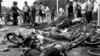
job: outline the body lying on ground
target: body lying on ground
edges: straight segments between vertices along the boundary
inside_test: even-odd
[[[72,26],[78,23],[82,23],[86,21],[85,20],[84,18],[76,18],[72,20],[66,20],[60,24],[56,26],[59,27],[57,28],[63,29],[67,27]]]

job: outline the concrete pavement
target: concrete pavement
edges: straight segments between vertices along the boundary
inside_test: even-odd
[[[4,26],[8,28],[3,29],[5,28],[0,29],[1,30],[0,33],[0,41],[2,41],[4,37],[7,33],[16,31],[17,30],[23,31],[23,35],[24,33],[27,34],[29,33],[27,28],[27,31],[26,28],[23,28],[19,26],[6,26]],[[76,48],[75,48],[70,51],[68,56],[93,56],[89,54],[88,55],[87,51],[89,48],[84,47],[86,48],[80,47]],[[6,52],[1,52],[0,50],[0,56],[18,56],[22,54],[21,52],[20,54],[21,49],[17,48],[12,48],[14,49],[10,49],[10,51]],[[8,44],[9,46],[9,43],[7,43],[7,45],[5,45],[1,45],[0,43],[0,49],[3,49],[7,47],[7,46]],[[4,22],[0,20],[0,24],[2,24],[3,26]]]
[[[83,48],[83,47],[78,47],[78,48],[75,48],[70,51],[68,56],[93,56],[87,53],[87,51],[89,48],[86,47]],[[3,31],[3,32],[0,32],[1,35],[2,35],[2,37],[0,37],[0,40],[3,39],[4,36],[5,36],[6,33],[8,33],[8,32],[12,32],[17,30],[20,30],[23,31],[23,33],[26,33],[27,34],[28,33],[28,30],[26,30],[25,28],[22,28],[18,26],[6,26],[9,27],[9,30]],[[7,52],[0,52],[0,56],[18,56],[18,55],[21,55],[22,53],[20,53],[21,49],[18,48],[10,49],[10,51]],[[8,44],[7,45],[0,45],[0,49],[3,49],[3,48],[7,47]],[[24,29],[24,30],[23,29]],[[27,33],[26,33],[27,32]]]

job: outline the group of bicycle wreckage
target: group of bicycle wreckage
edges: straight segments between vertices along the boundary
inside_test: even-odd
[[[57,27],[48,27],[41,30],[33,29],[31,33],[29,35],[25,36],[24,36],[19,32],[21,31],[12,32],[7,34],[5,37],[8,40],[12,43],[16,44],[18,46],[22,46],[24,49],[24,47],[28,47],[28,49],[23,52],[24,54],[22,55],[27,56],[68,56],[70,50],[73,50],[71,49],[81,46],[81,47],[85,46],[83,47],[87,46],[90,47],[99,48],[100,42],[100,30],[96,25],[95,23],[89,23],[83,22],[82,18],[81,20],[79,19],[77,20],[76,19],[69,21],[67,19],[67,22],[59,23],[60,24],[56,23],[57,24],[59,24],[55,26]],[[89,53],[93,53],[92,52],[90,52],[94,50],[89,50]],[[9,37],[12,36],[14,37]]]

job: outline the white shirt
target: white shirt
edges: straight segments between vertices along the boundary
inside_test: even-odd
[[[70,0],[70,2],[73,2],[73,0]]]
[[[94,4],[93,12],[97,12],[98,8],[98,3],[96,1]]]
[[[80,21],[82,19],[80,18],[76,18],[71,21],[73,22]]]
[[[49,11],[49,7],[47,5],[46,10],[46,12]]]
[[[20,33],[25,36],[29,35],[33,32],[35,32],[35,29],[28,29],[24,28],[20,28],[18,29],[15,31],[14,31],[18,36]]]
[[[29,8],[28,6],[24,6],[23,9],[24,12],[27,12]]]
[[[61,8],[60,7],[59,12],[64,12],[63,8]]]
[[[76,8],[77,6],[77,2],[73,2],[73,7]]]
[[[41,44],[43,44],[44,37],[43,36],[38,34],[37,37]]]
[[[45,8],[42,4],[41,8],[43,15],[45,12]]]
[[[81,13],[85,13],[86,12],[87,2],[81,4],[81,9],[82,9]]]

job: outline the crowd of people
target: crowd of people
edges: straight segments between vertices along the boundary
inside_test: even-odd
[[[17,25],[18,23],[17,17],[18,17],[20,11],[23,11],[24,15],[23,22],[26,26],[26,24],[31,25],[35,25],[33,24],[37,21],[35,20],[38,20],[38,23],[42,23],[44,19],[45,21],[46,19],[46,23],[47,22],[51,21],[49,20],[54,21],[56,16],[57,16],[59,15],[59,17],[64,15],[65,17],[66,15],[66,19],[70,19],[81,18],[79,17],[85,18],[88,23],[93,22],[91,21],[95,19],[96,21],[97,17],[98,5],[96,0],[76,0],[78,1],[74,0],[73,1],[69,1],[66,5],[65,8],[59,7],[59,14],[58,15],[56,13],[57,10],[56,9],[53,5],[52,8],[48,8],[50,7],[47,5],[43,5],[43,3],[41,2],[37,3],[39,2],[34,2],[32,6],[31,7],[29,6],[27,1],[24,2],[25,6],[24,4],[23,10],[20,10],[17,6],[17,2],[15,2],[17,1],[13,2],[13,7],[12,5],[11,11],[13,12],[13,16],[14,20],[13,21],[13,25]]]
[[[17,25],[18,23],[17,17],[19,16],[19,12],[22,11],[24,16],[23,18],[23,22],[26,26],[27,24],[30,25],[34,25],[34,24],[36,20],[36,16],[38,16],[38,20],[37,18],[38,22],[38,23],[42,23],[43,20],[46,19],[48,20],[46,21],[50,20],[46,18],[50,15],[49,11],[50,13],[50,10],[48,6],[44,6],[41,1],[40,3],[34,2],[33,5],[31,7],[29,6],[27,1],[24,2],[25,6],[24,4],[23,10],[20,10],[17,5],[17,2],[15,1],[14,0],[13,5],[10,11],[11,11],[14,19],[13,21],[13,25]],[[52,15],[51,18],[54,18],[54,13],[52,10],[52,14],[51,12]]]
[[[73,17],[74,18],[78,18],[82,17],[85,18],[88,23],[92,22],[92,20],[97,20],[97,17],[98,5],[96,0],[82,0],[74,1],[76,0],[72,1],[71,0],[68,4],[67,2],[66,8],[66,12],[69,12],[65,14],[67,15],[66,16],[70,19]]]
[[[17,6],[17,2],[13,2],[13,7],[12,5],[11,11],[13,15],[13,25],[18,25],[18,21],[17,17],[19,16],[19,12],[22,11],[23,11],[24,18],[23,19],[23,23],[26,25],[30,25],[34,26],[34,23],[35,25],[37,19],[38,19],[38,23],[42,23],[45,18],[47,20],[47,24],[49,22],[49,18],[50,16],[52,21],[53,21],[55,20],[55,16],[57,16],[61,17],[66,16],[65,20],[66,19],[69,19],[82,18],[86,19],[87,23],[91,23],[93,19],[94,20],[97,20],[98,5],[96,1],[97,0],[79,0],[77,1],[73,0],[75,1],[70,1],[66,4],[65,8],[60,7],[59,10],[59,15],[56,15],[56,8],[52,6],[51,10],[49,7],[50,6],[44,5],[43,4],[41,1],[40,3],[34,2],[32,6],[31,7],[29,6],[27,1],[23,2],[26,4],[23,6],[23,10],[20,10]],[[35,37],[32,39],[36,40],[37,40],[37,37],[39,41],[36,41],[40,43],[36,43],[36,44],[35,48],[31,51],[25,56],[34,56],[36,55],[39,56],[40,55],[41,56],[67,56],[65,51],[68,51],[70,48],[70,46],[74,46],[77,44],[75,43],[67,43],[66,40],[69,41],[69,42],[74,38],[70,39],[72,38],[67,38],[69,34],[67,31],[69,30],[67,29],[59,29],[59,27],[50,27],[52,28],[47,28],[43,30],[45,31],[37,30],[37,32],[34,28],[34,30],[32,33],[31,37]],[[59,38],[60,40],[63,39],[66,41],[59,42],[56,42],[49,44],[44,47],[44,46],[41,45],[44,44],[43,41],[45,37],[49,37],[54,39],[55,37],[55,39]],[[39,55],[38,55],[37,55],[36,50],[35,51],[33,50],[36,49],[37,47],[41,50],[39,50]],[[74,22],[72,19],[71,23]],[[19,30],[17,33],[20,33]],[[16,32],[14,33],[17,35]],[[38,18],[35,17],[39,16],[38,17]],[[28,41],[24,42],[27,43],[27,42]],[[21,34],[17,34],[19,35]],[[89,35],[88,33],[87,35]],[[31,30],[32,32],[32,29]],[[35,34],[34,32],[35,31]],[[36,36],[36,39],[35,38]]]

